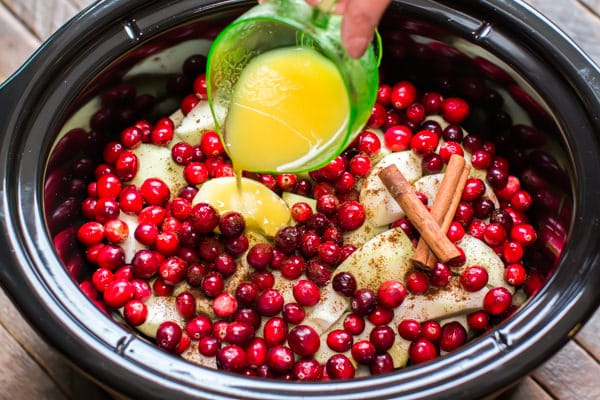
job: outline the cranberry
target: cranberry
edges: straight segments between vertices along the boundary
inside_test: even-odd
[[[112,219],[117,219],[120,211],[118,203],[115,200],[107,198],[98,199],[94,208],[94,219],[99,222],[104,223]]]
[[[293,226],[286,226],[278,231],[274,239],[274,246],[281,251],[286,254],[290,254],[299,247],[300,240],[301,234],[298,228]]]
[[[112,271],[106,268],[99,268],[95,270],[92,276],[92,282],[95,289],[100,292],[104,292],[107,285],[114,281],[115,277]]]
[[[302,381],[320,381],[323,376],[323,366],[317,361],[313,358],[306,358],[297,361],[293,368],[293,375],[297,380]]]
[[[86,246],[90,246],[101,243],[104,238],[104,226],[98,222],[94,221],[90,221],[92,222],[87,222],[78,228],[77,233],[77,238],[79,242]]]
[[[433,286],[439,287],[443,287],[449,284],[452,274],[449,267],[445,264],[437,261],[431,273],[430,281]]]
[[[420,337],[421,333],[421,325],[418,321],[411,319],[404,319],[398,324],[397,329],[399,334],[402,338],[406,340],[413,341]]]
[[[325,194],[320,196],[317,200],[316,207],[317,211],[322,213],[328,216],[331,216],[336,213],[338,207],[340,203],[337,197],[333,194]]]
[[[225,337],[225,341],[231,344],[235,344],[243,347],[247,347],[254,338],[254,329],[249,324],[239,321],[233,321],[227,325]]]
[[[201,288],[204,294],[209,297],[215,297],[223,292],[224,286],[224,280],[221,274],[217,272],[209,272],[202,280],[201,284]]]
[[[492,212],[490,219],[490,223],[497,223],[503,226],[506,232],[511,232],[512,228],[514,224],[514,218],[508,211],[508,209],[500,210],[502,209],[497,209]]]
[[[362,340],[357,342],[352,345],[351,352],[353,359],[357,361],[359,364],[368,365],[372,364],[375,359],[377,350],[374,345],[370,341],[366,340]]]
[[[388,352],[383,352],[385,353],[378,354],[377,353],[375,357],[369,368],[372,375],[378,375],[390,373],[394,370],[394,364],[393,359]]]
[[[452,155],[458,155],[462,157],[464,154],[463,150],[461,146],[458,142],[448,141],[443,143],[439,150],[439,154],[443,162],[447,164],[449,161]]]
[[[284,374],[291,371],[294,365],[295,361],[294,354],[292,350],[288,347],[283,345],[277,345],[270,348],[267,355],[267,364],[275,373],[280,374]]]
[[[272,288],[274,284],[275,279],[273,274],[269,271],[260,271],[254,273],[251,277],[251,281],[255,283],[259,288],[260,291]]]
[[[223,347],[217,351],[217,364],[219,368],[225,370],[235,372],[239,372],[246,368],[248,363],[247,362],[246,353],[244,349],[238,345],[232,344]]]
[[[367,176],[370,170],[372,165],[371,158],[365,155],[359,154],[351,158],[348,165],[348,170],[354,177],[359,178]]]
[[[375,103],[372,108],[372,110],[368,120],[366,126],[370,128],[381,128],[385,124],[386,118],[386,110],[384,106],[378,103]]]
[[[379,286],[377,294],[377,300],[380,305],[389,309],[393,309],[399,306],[403,302],[406,295],[406,288],[402,282],[393,280],[389,280],[384,282]]]
[[[178,294],[175,302],[177,311],[182,317],[187,319],[191,318],[195,315],[196,309],[196,301],[193,295],[189,292],[183,292]]]
[[[491,217],[492,212],[495,210],[495,205],[493,201],[489,199],[485,198],[479,198],[473,202],[474,216],[482,220]]]
[[[386,147],[392,151],[397,152],[407,150],[410,146],[411,141],[413,135],[411,130],[407,127],[403,125],[397,125],[389,128],[385,131],[384,136],[384,143]]]
[[[465,201],[473,201],[479,199],[485,193],[486,189],[484,182],[478,178],[468,178],[462,193],[461,199]]]
[[[185,279],[187,271],[187,265],[184,260],[176,256],[166,258],[163,262],[160,263],[159,269],[159,273],[161,277],[166,284],[172,285],[176,285],[180,283]]]
[[[411,142],[411,147],[412,151],[416,154],[420,156],[425,156],[430,154],[434,152],[438,145],[439,141],[439,137],[433,132],[428,129],[424,129],[419,131],[412,137]]]
[[[476,330],[482,330],[487,328],[489,320],[488,314],[484,311],[475,311],[467,316],[467,322],[470,328]]]
[[[478,169],[487,170],[490,166],[492,162],[492,155],[483,149],[479,149],[472,153],[471,158],[471,162],[474,168]]]
[[[288,335],[288,345],[290,349],[301,357],[306,357],[314,355],[318,350],[320,346],[320,338],[318,333],[311,327],[307,325],[298,325],[291,330]]]
[[[502,253],[502,257],[506,264],[512,264],[520,262],[524,254],[524,249],[522,245],[518,242],[508,241],[504,247]]]
[[[431,320],[423,322],[421,327],[422,337],[434,343],[438,341],[441,335],[441,327],[439,323]]]
[[[393,318],[394,314],[393,310],[382,306],[377,304],[373,310],[368,316],[367,318],[372,324],[377,325],[385,325],[391,322]]]
[[[453,321],[443,325],[439,343],[440,349],[448,352],[452,351],[456,349],[466,342],[467,338],[467,333],[465,329],[459,322]]]
[[[349,297],[353,296],[356,291],[357,287],[357,283],[354,277],[351,273],[347,272],[339,272],[334,275],[332,282],[332,286],[334,290],[338,292],[344,296]]]
[[[447,236],[451,241],[455,243],[459,241],[464,237],[465,231],[464,227],[462,225],[455,221],[453,221],[450,225],[450,226],[447,232]]]
[[[213,310],[218,317],[223,318],[229,317],[233,315],[237,309],[238,305],[237,301],[234,296],[229,293],[225,292],[216,296],[213,301],[212,306]]]
[[[397,83],[392,87],[391,92],[390,98],[391,104],[395,109],[405,109],[415,102],[417,95],[417,90],[415,86],[410,82],[406,81],[402,81]]]
[[[514,225],[510,231],[510,238],[514,241],[520,243],[523,247],[527,247],[533,244],[537,239],[537,233],[532,225],[525,223]]]
[[[506,231],[502,225],[498,223],[489,223],[486,228],[483,234],[483,237],[486,243],[492,247],[500,246],[506,239],[507,235]]]
[[[145,303],[137,299],[132,299],[126,303],[124,307],[123,312],[125,318],[128,323],[134,326],[138,326],[142,324],[146,321],[148,313],[147,307]]]
[[[168,186],[161,180],[157,178],[147,178],[142,184],[140,189],[142,197],[147,204],[161,206],[165,205],[168,200],[170,196],[170,190]]]
[[[180,340],[182,336],[182,329],[175,322],[169,321],[161,323],[157,329],[156,336],[156,340],[159,347],[165,350],[169,351],[173,351],[176,347]]]
[[[484,310],[491,315],[496,316],[500,315],[507,311],[510,306],[512,302],[512,295],[506,288],[502,287],[494,287],[487,292],[484,298],[483,305]]]
[[[327,164],[324,167],[320,168],[319,173],[322,178],[329,181],[333,181],[339,178],[343,173],[346,169],[347,164],[346,159],[342,156],[337,156]]]
[[[424,338],[420,338],[412,342],[409,346],[409,358],[412,363],[416,364],[420,364],[437,358],[438,352],[436,347],[433,343],[428,340]]]
[[[444,99],[442,103],[441,108],[442,115],[445,120],[453,124],[460,124],[466,120],[470,113],[470,108],[468,103],[464,99],[453,97]]]
[[[293,287],[293,295],[296,300],[300,305],[308,307],[313,306],[317,304],[320,298],[320,291],[318,286],[313,282],[309,280],[303,279],[297,282]]]
[[[381,105],[386,106],[390,105],[392,89],[392,87],[386,84],[381,83],[377,91],[377,96],[376,101],[381,104]]]
[[[204,315],[199,315],[187,322],[185,329],[187,333],[193,340],[198,340],[212,333],[212,321],[208,316]]]
[[[174,290],[174,286],[166,284],[160,277],[153,282],[152,287],[153,291],[156,296],[170,296],[172,295]]]
[[[282,315],[285,321],[291,324],[300,324],[304,319],[306,315],[304,308],[300,304],[296,303],[286,303],[282,311]]]
[[[461,201],[458,206],[455,213],[454,220],[460,223],[463,227],[467,227],[472,221],[474,217],[474,211],[473,207],[469,202]]]
[[[120,246],[114,245],[103,245],[98,252],[96,262],[99,267],[108,269],[113,270],[117,269],[125,264],[125,255],[124,251]]]
[[[355,368],[351,361],[348,358],[348,357],[342,354],[335,354],[328,359],[325,366],[326,371],[329,378],[337,380],[340,379],[349,379],[354,378],[355,374]]]
[[[431,153],[423,157],[422,162],[422,168],[426,174],[432,174],[441,172],[444,166],[444,162],[441,156],[435,153]]]
[[[326,342],[329,348],[337,352],[344,352],[350,349],[353,343],[353,337],[351,333],[345,330],[341,329],[334,329],[327,334]]]
[[[390,327],[386,325],[381,325],[373,328],[369,336],[369,340],[375,347],[379,353],[384,352],[390,349],[393,344],[395,339],[395,335],[394,330]]]
[[[486,179],[491,186],[496,190],[501,189],[507,185],[508,181],[508,172],[505,171],[499,168],[495,168],[492,166],[487,170]]]
[[[527,276],[527,272],[522,264],[514,263],[508,265],[505,270],[505,274],[504,275],[506,282],[513,286],[520,286],[526,283]]]
[[[330,281],[331,277],[331,272],[325,264],[317,260],[313,259],[306,263],[306,274],[307,278],[316,283],[318,287],[323,287]]]
[[[220,156],[224,154],[224,148],[220,138],[217,132],[213,131],[207,131],[202,134],[200,146],[202,153],[208,157],[215,157]]]
[[[356,336],[363,332],[365,327],[365,322],[363,318],[359,316],[355,313],[349,313],[345,318],[343,322],[344,331],[345,330]]]
[[[304,202],[298,202],[293,204],[290,210],[292,217],[295,221],[299,223],[306,222],[312,213],[312,209],[308,203]]]
[[[256,304],[257,311],[264,316],[273,316],[279,313],[283,308],[284,299],[282,295],[278,290],[272,289],[267,289],[262,293],[258,296]]]
[[[363,205],[358,202],[354,201],[347,201],[341,204],[337,212],[337,219],[338,223],[343,230],[349,231],[354,230],[360,227],[364,222],[366,218],[366,214]]]
[[[360,316],[365,316],[374,310],[376,301],[376,297],[375,293],[371,290],[366,288],[357,290],[353,295],[350,302],[353,312]]]
[[[191,224],[194,230],[202,234],[206,234],[211,232],[219,225],[220,217],[216,209],[207,203],[199,203],[194,205],[191,212],[188,220]]]
[[[255,337],[246,348],[246,354],[248,365],[251,367],[257,367],[261,366],[265,364],[267,359],[268,347],[264,339],[259,337]]]
[[[410,272],[406,278],[406,283],[408,290],[412,293],[417,294],[421,294],[426,292],[429,287],[429,281],[428,276],[424,272],[418,271]]]
[[[214,357],[219,350],[220,343],[218,339],[211,335],[206,335],[201,338],[198,343],[198,349],[201,354],[207,357]]]
[[[463,271],[460,278],[460,282],[465,289],[470,292],[474,292],[484,288],[488,281],[488,274],[486,269],[482,267],[478,266],[471,266]]]

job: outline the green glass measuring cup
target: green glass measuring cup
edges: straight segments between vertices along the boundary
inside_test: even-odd
[[[208,55],[207,72],[207,87],[209,104],[215,120],[217,129],[227,147],[228,140],[226,127],[227,115],[234,95],[235,87],[243,70],[252,59],[268,51],[289,47],[309,47],[328,59],[333,63],[339,72],[346,89],[349,113],[344,126],[336,132],[336,136],[315,151],[311,151],[310,156],[288,162],[279,170],[256,170],[252,172],[304,172],[316,169],[326,164],[343,150],[359,133],[370,116],[378,88],[378,68],[381,55],[381,46],[370,46],[362,57],[358,59],[350,58],[341,41],[341,16],[330,13],[337,2],[336,0],[324,0],[318,8],[312,8],[303,0],[269,0],[250,9],[225,28],[215,40]]]

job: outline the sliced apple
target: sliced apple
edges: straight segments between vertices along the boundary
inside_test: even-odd
[[[188,143],[193,146],[198,145],[200,142],[203,132],[216,130],[216,125],[208,101],[200,101],[186,116],[181,119],[174,132],[175,136],[180,140]]]
[[[170,148],[147,143],[143,143],[133,151],[138,160],[138,172],[130,183],[140,187],[147,178],[157,178],[162,180],[169,187],[172,197],[176,196],[184,187],[188,185],[184,177],[183,172],[184,167],[175,163],[172,158]]]
[[[409,150],[407,151],[391,153],[378,162],[361,184],[359,199],[364,206],[367,221],[373,226],[381,226],[389,224],[400,218],[405,216],[404,212],[390,194],[381,181],[378,175],[381,170],[386,167],[393,164],[400,170],[408,181],[412,183],[422,176],[421,158]]]
[[[274,237],[278,230],[289,223],[291,216],[288,206],[279,196],[264,185],[254,180],[246,178],[241,178],[239,188],[235,177],[224,177],[210,180],[203,184],[192,201],[193,205],[203,202],[210,204],[221,213],[229,211],[239,211],[245,218],[247,228],[258,232],[268,237]]]

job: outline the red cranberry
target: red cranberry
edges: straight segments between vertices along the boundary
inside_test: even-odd
[[[373,310],[368,316],[367,319],[374,325],[385,325],[391,322],[393,318],[394,314],[393,310],[382,306],[377,304]]]
[[[345,330],[341,329],[334,329],[327,334],[326,342],[329,348],[337,352],[344,352],[350,349],[353,343],[353,337],[351,333]]]
[[[355,368],[351,361],[348,358],[348,357],[342,354],[335,354],[328,359],[325,366],[326,371],[329,378],[337,380],[340,379],[349,379],[354,378],[355,374]]]
[[[505,274],[504,275],[506,282],[513,286],[520,286],[526,283],[527,276],[527,272],[522,264],[514,263],[507,266],[505,270]]]
[[[440,337],[441,333],[441,328],[440,324],[436,321],[431,320],[423,322],[421,327],[422,337],[434,343],[438,341]]]
[[[264,325],[263,330],[263,336],[268,346],[271,347],[281,344],[286,340],[288,333],[288,328],[287,324],[284,319],[278,317],[274,317],[266,321]]]
[[[495,168],[492,166],[487,170],[486,179],[491,186],[496,190],[501,189],[507,185],[508,181],[509,176],[507,172],[499,168]]]
[[[311,327],[307,325],[298,325],[291,330],[288,335],[288,345],[290,349],[301,357],[306,357],[314,355],[318,350],[320,346],[320,338],[318,333]]]
[[[274,284],[275,279],[273,274],[269,271],[259,271],[254,273],[251,277],[251,281],[255,283],[258,287],[260,292],[261,291],[272,288]]]
[[[406,282],[408,290],[412,293],[417,294],[421,294],[426,292],[429,287],[429,281],[428,276],[424,272],[418,271],[412,271],[406,278]]]
[[[356,336],[363,332],[365,327],[365,322],[363,318],[359,316],[355,313],[350,313],[344,318],[343,324],[344,330]]]
[[[411,141],[413,135],[411,130],[407,127],[403,125],[397,125],[389,128],[385,131],[384,136],[384,143],[386,147],[392,151],[397,152],[407,150],[410,146]]]
[[[215,157],[220,156],[224,154],[224,148],[219,136],[216,131],[207,131],[202,134],[200,146],[202,153],[208,157]]]
[[[390,327],[386,325],[381,325],[373,328],[369,336],[369,340],[375,347],[379,353],[384,352],[390,349],[393,344],[395,339],[395,335],[394,330]]]
[[[378,289],[377,296],[378,304],[389,309],[393,309],[399,306],[403,302],[406,295],[406,288],[402,282],[393,280],[383,282]]]
[[[370,170],[372,165],[371,158],[365,155],[359,154],[351,158],[348,165],[348,170],[354,177],[359,178],[367,176]]]
[[[258,296],[256,304],[257,311],[264,316],[273,316],[279,313],[283,308],[284,299],[282,295],[278,290],[272,289],[267,289],[262,293]]]
[[[187,322],[185,330],[190,337],[195,340],[199,340],[204,337],[208,335],[212,332],[212,322],[208,316],[204,315],[199,315]]]
[[[398,332],[401,337],[406,340],[413,341],[420,337],[421,333],[421,325],[418,321],[410,319],[404,319],[397,325]]]
[[[103,245],[98,252],[96,262],[98,266],[102,268],[106,268],[110,270],[115,270],[124,265],[125,263],[125,255],[124,251],[120,246],[114,245]]]
[[[218,350],[217,355],[217,364],[219,368],[227,371],[238,372],[242,371],[243,369],[247,367],[247,362],[246,353],[244,349],[240,346],[234,344],[225,346]]]
[[[198,343],[198,349],[201,354],[207,357],[214,357],[219,350],[220,343],[218,339],[211,335],[206,335],[201,338]]]
[[[331,277],[331,272],[325,264],[317,260],[313,259],[306,263],[306,274],[307,278],[316,283],[318,287],[323,287],[330,281]]]
[[[455,243],[459,241],[464,237],[465,231],[464,227],[462,225],[455,221],[453,221],[450,226],[447,233],[447,237],[453,242]]]
[[[451,270],[445,263],[437,262],[434,267],[431,273],[430,281],[433,286],[439,287],[443,287],[449,284],[452,274]]]
[[[439,141],[439,137],[433,132],[427,129],[418,131],[412,138],[411,141],[411,148],[417,155],[424,156],[428,155],[434,152],[438,145]]]
[[[304,319],[306,314],[304,308],[300,304],[296,303],[286,303],[282,311],[282,315],[285,321],[291,324],[300,324]]]
[[[484,298],[483,305],[484,310],[491,315],[496,316],[500,315],[507,311],[510,306],[512,302],[512,295],[506,288],[502,287],[496,287],[489,290],[486,294]]]
[[[313,306],[317,304],[320,298],[320,291],[318,286],[313,282],[309,280],[303,279],[297,282],[293,287],[293,293],[294,297],[299,304],[303,306],[308,307]]]
[[[160,263],[159,269],[159,273],[165,283],[171,285],[176,285],[182,282],[185,278],[187,271],[187,264],[180,258],[176,256],[166,258],[163,262]]]
[[[176,298],[176,307],[179,314],[184,318],[188,319],[193,317],[196,311],[196,301],[193,295],[189,292],[183,292],[178,294]]]
[[[365,222],[366,216],[363,205],[358,202],[354,201],[347,201],[341,204],[337,212],[337,219],[338,223],[343,230],[349,231],[354,230],[358,228]]]
[[[463,99],[454,97],[444,99],[442,103],[441,108],[442,115],[445,120],[453,124],[460,124],[466,120],[470,113],[470,108],[467,102]]]
[[[302,381],[320,381],[323,376],[323,366],[317,361],[313,358],[306,358],[297,361],[293,368],[293,375],[297,380]]]
[[[467,338],[467,333],[465,329],[459,322],[454,321],[445,324],[442,328],[441,336],[439,343],[440,349],[449,352],[454,350],[461,346],[466,342]]]
[[[532,225],[524,223],[514,225],[510,231],[510,236],[511,240],[521,244],[524,248],[532,245],[537,239],[537,233]]]
[[[233,321],[227,325],[225,337],[225,341],[231,344],[235,344],[244,347],[248,346],[254,338],[254,330],[251,326],[246,323],[239,321]]]
[[[409,358],[412,363],[416,364],[420,364],[437,358],[438,352],[436,347],[433,343],[426,339],[420,338],[410,344],[409,349]]]
[[[461,199],[465,201],[473,201],[479,199],[485,193],[486,189],[484,182],[478,178],[468,178],[462,193]]]
[[[226,318],[232,316],[236,311],[238,307],[238,303],[234,296],[229,293],[225,292],[216,296],[213,301],[212,306],[213,310],[218,317],[222,318]]]
[[[489,320],[488,314],[484,311],[477,311],[472,313],[467,316],[467,322],[470,328],[476,330],[482,330],[487,328]]]
[[[507,264],[514,264],[520,262],[524,254],[524,250],[522,245],[518,242],[508,241],[502,251],[502,257]]]
[[[255,337],[246,348],[246,354],[248,365],[251,367],[257,367],[261,366],[265,364],[267,359],[268,347],[264,339],[259,337]]]
[[[377,353],[375,357],[369,368],[372,375],[380,375],[389,373],[394,370],[394,364],[393,359],[388,352],[383,352],[385,353],[378,354]]]
[[[161,180],[156,178],[147,178],[142,184],[140,189],[142,197],[147,204],[161,206],[165,205],[168,200],[170,196],[170,190],[168,186]]]
[[[127,302],[124,307],[123,313],[125,318],[128,323],[134,326],[138,326],[142,324],[146,321],[148,313],[147,307],[145,303],[137,299],[134,299]]]
[[[474,210],[471,204],[467,202],[461,201],[458,206],[455,213],[454,220],[460,223],[464,227],[469,226],[474,217]]]
[[[224,280],[221,274],[217,272],[210,272],[202,279],[201,288],[205,295],[209,297],[215,297],[223,292],[224,286]]]
[[[276,235],[274,239],[274,243],[275,247],[281,251],[286,254],[291,254],[294,250],[298,248],[300,241],[301,234],[298,228],[293,226],[288,226],[279,230]]]
[[[432,174],[441,172],[444,166],[444,162],[441,156],[435,153],[431,153],[423,157],[422,162],[422,168],[426,174]]]
[[[471,266],[463,271],[460,278],[460,282],[465,289],[470,292],[474,292],[484,288],[488,281],[488,274],[486,269],[482,267],[478,266]]]
[[[193,207],[188,220],[191,224],[194,230],[202,234],[206,234],[211,232],[219,225],[220,217],[216,209],[207,203],[198,203]]]
[[[173,351],[176,347],[180,340],[182,336],[182,329],[174,322],[170,321],[166,321],[161,323],[157,329],[156,336],[156,341],[158,346],[163,349],[169,351]]]
[[[366,126],[370,128],[381,128],[385,124],[386,118],[386,110],[384,106],[378,103],[375,103],[372,108],[372,110],[368,120]]]
[[[492,155],[483,149],[479,149],[472,153],[471,158],[471,162],[474,168],[479,169],[486,170],[490,167],[492,160]]]
[[[362,340],[353,344],[351,350],[352,357],[356,360],[359,364],[368,365],[372,364],[375,359],[377,352],[376,348],[370,341],[366,340]]]
[[[410,82],[406,81],[402,81],[397,83],[392,87],[391,92],[390,98],[391,104],[395,109],[405,109],[415,102],[417,95],[417,90],[415,86]]]
[[[267,364],[275,373],[280,374],[284,374],[291,371],[294,365],[295,361],[294,354],[292,350],[288,347],[283,345],[277,345],[270,348],[267,357]]]

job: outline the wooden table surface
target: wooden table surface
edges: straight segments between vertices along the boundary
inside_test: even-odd
[[[45,343],[27,324],[1,288],[0,290],[0,342],[2,346],[0,353],[0,399],[46,399],[50,400],[67,399],[110,399],[109,395],[90,380],[79,374],[76,369]],[[512,389],[501,395],[502,399],[526,399],[593,400],[600,399],[600,335],[600,311],[597,311],[578,334],[561,350]],[[0,83],[14,72],[39,45],[63,23],[87,5],[91,4],[91,0],[0,0]],[[600,65],[600,0],[528,0],[531,4],[566,32],[566,33]]]

